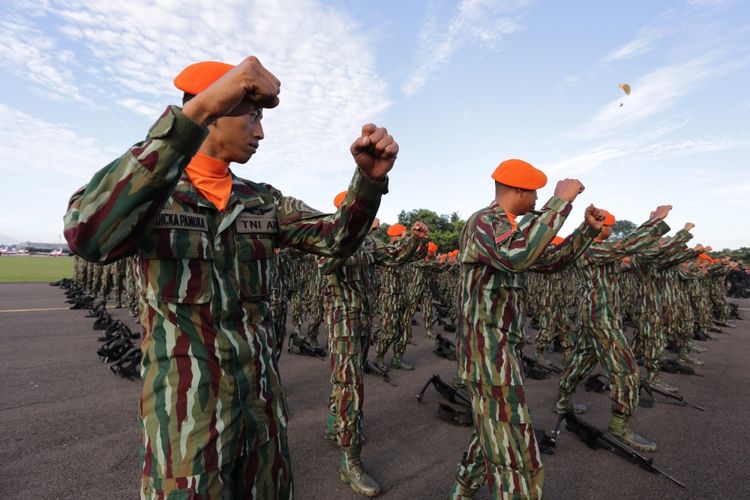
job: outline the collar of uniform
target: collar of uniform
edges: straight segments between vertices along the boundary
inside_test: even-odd
[[[252,182],[238,177],[232,173],[232,190],[227,207],[227,211],[237,204],[242,204],[247,209],[265,205],[273,202],[273,197],[268,188],[263,185]]]
[[[173,196],[182,202],[195,207],[204,207],[216,209],[215,205],[203,196],[191,182],[186,173],[183,173],[172,195]]]

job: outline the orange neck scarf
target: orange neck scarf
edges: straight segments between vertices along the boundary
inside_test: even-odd
[[[517,229],[516,215],[515,215],[511,213],[506,210],[505,214],[508,219],[508,220],[512,227],[512,230],[515,232]]]
[[[193,185],[197,188],[199,192],[216,206],[220,211],[224,211],[227,205],[231,193],[232,179],[228,169],[229,163],[213,158],[201,153],[196,153],[186,168],[185,172]]]

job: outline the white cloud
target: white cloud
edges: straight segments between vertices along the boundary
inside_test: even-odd
[[[588,120],[570,135],[576,138],[583,139],[592,139],[608,135],[621,134],[624,130],[632,129],[646,119],[656,116],[673,107],[684,98],[693,93],[707,83],[715,80],[746,66],[750,60],[747,56],[734,60],[718,62],[719,54],[709,54],[681,63],[660,68],[630,83],[632,90],[629,96],[613,100],[603,106]]]
[[[662,160],[682,156],[713,152],[737,150],[750,147],[750,135],[709,136],[670,142],[651,143],[652,138],[648,133],[637,137],[630,137],[626,140],[608,143],[594,148],[566,159],[551,163],[543,167],[543,171],[555,174],[568,175],[578,174],[596,169],[610,161],[619,160],[634,165],[644,161]]]
[[[420,34],[415,68],[401,87],[406,96],[410,96],[419,91],[435,73],[448,63],[453,54],[469,44],[476,43],[494,49],[504,36],[522,30],[522,26],[518,21],[518,11],[529,2],[521,0],[512,1],[472,0],[462,0],[455,15],[446,26],[441,25],[433,14],[428,17]]]
[[[641,55],[650,51],[654,48],[656,41],[668,34],[671,30],[667,28],[656,28],[652,26],[646,26],[638,31],[635,38],[631,41],[620,47],[612,51],[603,58],[601,62],[606,64],[624,59],[632,58]]]
[[[140,115],[156,118],[167,103],[179,103],[180,93],[173,87],[172,80],[185,65],[201,60],[218,60],[237,63],[249,55],[256,55],[282,82],[281,105],[265,114],[266,138],[251,165],[271,172],[275,178],[299,183],[301,171],[312,171],[316,175],[353,170],[348,146],[359,133],[362,124],[376,119],[391,105],[386,84],[377,72],[373,42],[352,17],[312,0],[234,0],[218,2],[202,0],[186,8],[184,2],[165,0],[153,2],[124,2],[113,0],[49,0],[43,16],[38,8],[27,21],[28,39],[38,35],[37,46],[45,42],[53,48],[62,43],[75,47],[77,67],[74,75],[58,57],[48,57],[48,65],[35,64],[42,75],[64,75],[60,80],[77,83],[96,105],[116,105]],[[21,76],[25,74],[23,61],[16,58],[2,60],[3,67]]]
[[[68,126],[49,122],[0,104],[0,173],[6,179],[10,176],[16,177],[27,172],[43,173],[76,179],[79,184],[83,184],[95,172],[123,152],[113,147],[102,146],[99,140],[79,134]]]
[[[43,93],[54,97],[69,99],[82,102],[87,100],[81,93],[75,84],[73,74],[70,67],[75,64],[75,57],[72,51],[60,48],[54,39],[46,35],[23,20],[14,16],[10,16],[4,20],[0,22],[0,67],[17,77],[28,79],[38,86]]]

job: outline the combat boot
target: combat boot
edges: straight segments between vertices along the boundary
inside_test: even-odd
[[[400,356],[396,356],[392,359],[391,363],[391,367],[398,369],[410,371],[414,369],[414,367],[408,363],[404,362]]]
[[[628,424],[628,416],[613,413],[609,426],[608,431],[619,440],[637,450],[648,452],[655,452],[657,447],[655,442],[639,435],[632,431]]]
[[[699,353],[703,353],[707,352],[708,349],[700,346],[694,345],[690,345],[689,350],[692,351]]]
[[[386,365],[382,356],[377,356],[375,359],[374,363],[375,367],[382,371],[383,372],[387,372],[388,370],[388,366]]]
[[[696,366],[702,366],[704,363],[692,357],[686,352],[681,352],[678,356],[678,360],[687,364],[693,365]]]
[[[561,415],[567,412],[571,411],[577,414],[581,414],[587,412],[587,407],[583,404],[578,404],[572,403],[570,398],[570,394],[566,394],[561,392],[557,402],[556,403],[554,411],[556,414]]]
[[[364,471],[360,455],[361,451],[361,445],[353,443],[350,447],[342,448],[342,453],[340,465],[340,480],[345,484],[349,485],[352,490],[356,493],[364,496],[373,497],[379,494],[381,489],[378,483]]]

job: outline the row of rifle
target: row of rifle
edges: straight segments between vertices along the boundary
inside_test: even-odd
[[[106,309],[106,299],[98,300],[70,279],[63,279],[57,282],[50,283],[51,286],[58,286],[64,289],[67,297],[66,303],[72,304],[70,309],[80,309],[88,311],[86,317],[94,318],[93,330],[102,331],[103,335],[97,339],[102,343],[97,351],[100,361],[108,364],[111,371],[119,376],[133,380],[140,378],[140,367],[142,356],[140,348],[135,343],[139,337],[138,333],[133,333],[125,323],[112,317]]]

